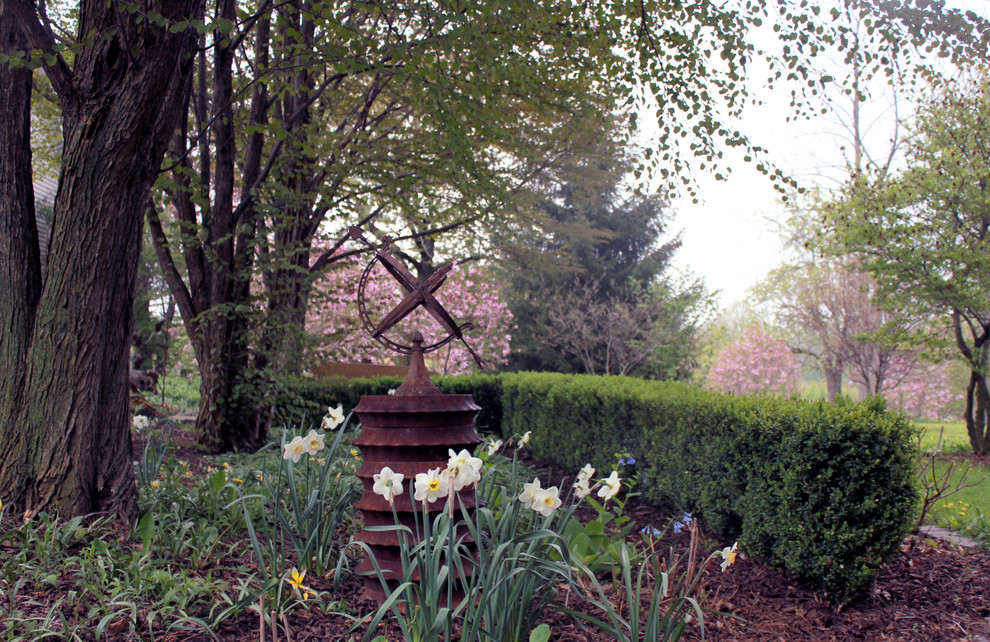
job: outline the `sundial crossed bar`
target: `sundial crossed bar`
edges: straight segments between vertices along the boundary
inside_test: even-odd
[[[383,266],[394,277],[407,293],[403,300],[380,321],[372,334],[372,338],[378,338],[410,314],[421,305],[436,319],[445,330],[464,343],[479,367],[485,367],[479,355],[466,343],[461,329],[442,305],[433,295],[442,285],[453,267],[453,262],[445,263],[424,280],[417,279],[404,265],[388,252],[391,242],[386,236],[383,246],[376,253]],[[364,237],[363,230],[353,225],[349,230],[352,238],[373,245]]]

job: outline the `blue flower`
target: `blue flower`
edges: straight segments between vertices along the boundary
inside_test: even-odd
[[[652,526],[647,526],[641,529],[641,533],[654,536],[660,536],[662,533],[662,531]]]
[[[684,528],[685,526],[683,523],[679,522],[675,522],[673,526],[673,532],[676,534],[680,533]]]
[[[693,520],[691,513],[688,513],[686,511],[683,515],[682,519],[683,519],[685,525],[690,525]]]
[[[621,466],[625,466],[632,465],[636,464],[636,459],[631,455],[619,458],[618,465]]]

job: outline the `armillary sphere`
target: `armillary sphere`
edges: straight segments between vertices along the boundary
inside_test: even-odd
[[[440,349],[455,339],[460,340],[480,367],[484,367],[483,361],[465,339],[462,332],[474,328],[469,322],[459,326],[443,306],[433,295],[442,286],[454,264],[449,262],[441,266],[426,279],[419,280],[398,260],[389,251],[392,242],[385,236],[383,243],[365,269],[358,284],[358,311],[363,324],[373,338],[386,347],[402,354],[410,354],[415,350],[421,349],[424,354]],[[421,305],[448,333],[443,339],[431,344],[416,348],[398,343],[385,336],[388,331]],[[395,279],[406,293],[401,302],[376,324],[366,307],[366,287],[376,264],[381,264]],[[373,247],[360,228],[351,226],[350,236]]]

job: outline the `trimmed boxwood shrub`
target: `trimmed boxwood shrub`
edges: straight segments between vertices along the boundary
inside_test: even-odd
[[[599,470],[610,468],[615,462],[615,454],[629,452],[639,460],[644,456],[644,434],[664,418],[674,418],[678,407],[704,393],[693,387],[676,383],[661,383],[624,377],[604,377],[542,373],[503,374],[503,434],[510,435],[533,431],[532,453],[537,457],[574,471],[589,462]]]
[[[647,470],[649,494],[700,514],[722,537],[737,539],[747,553],[788,571],[797,581],[823,592],[835,602],[846,602],[867,587],[879,566],[899,548],[916,510],[917,494],[913,479],[912,426],[904,417],[885,412],[881,401],[861,404],[744,398],[738,399],[712,395],[710,403],[693,407],[690,420],[669,431],[656,428],[648,434],[649,466]]]
[[[764,416],[758,418],[755,441],[770,454],[752,471],[746,493],[738,505],[744,519],[740,539],[747,550],[788,571],[797,580],[822,591],[838,602],[844,602],[868,586],[877,568],[898,549],[916,511],[917,496],[913,475],[913,426],[902,417],[886,413],[881,405],[859,404],[830,405],[824,403],[804,404],[787,415],[787,423]]]
[[[436,383],[444,394],[472,394],[475,402],[481,407],[475,421],[477,429],[481,434],[502,435],[502,380],[500,376],[489,374],[474,374],[461,376],[440,378]]]
[[[709,393],[690,386],[615,377],[597,377],[526,373],[503,376],[503,421],[506,435],[533,430],[532,453],[574,472],[587,462],[604,471],[615,463],[614,453],[630,452],[636,456],[643,478],[640,491],[653,505],[691,511],[728,542],[738,539],[746,552],[789,572],[795,579],[826,594],[832,601],[845,602],[866,588],[880,565],[896,551],[910,527],[918,496],[913,483],[912,426],[904,417],[885,412],[882,402],[834,404],[763,398],[738,398]]]

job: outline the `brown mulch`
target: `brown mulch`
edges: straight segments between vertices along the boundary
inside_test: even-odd
[[[882,569],[868,595],[843,608],[835,608],[814,593],[798,585],[776,570],[742,556],[724,574],[716,564],[710,565],[703,583],[704,605],[715,612],[705,614],[705,639],[717,641],[799,641],[803,640],[930,641],[972,640],[990,642],[990,550],[983,548],[965,549],[948,542],[910,536],[894,559]],[[343,615],[297,609],[287,619],[293,642],[313,640],[346,640],[352,620]],[[551,626],[551,641],[597,642],[612,639],[597,632],[584,630],[554,611],[542,619]],[[253,611],[226,622],[217,633],[222,640],[241,641],[261,639],[258,615]],[[362,595],[360,579],[348,578],[338,594],[351,616],[373,612],[378,605]],[[668,519],[648,505],[630,502],[628,512],[637,523],[634,533],[644,526],[662,527]],[[179,457],[189,461],[193,471],[206,467],[192,440],[179,434]],[[668,533],[657,549],[687,551],[689,535]],[[532,461],[525,464],[559,485],[563,480],[560,472]],[[378,632],[390,640],[403,639],[395,623],[384,623]],[[161,640],[207,640],[212,638],[196,633],[172,633]],[[315,590],[331,592],[331,584],[319,578],[306,578]],[[703,539],[699,561],[720,545],[713,540]],[[689,630],[687,639],[700,639],[698,627]],[[272,640],[271,632],[266,630],[266,640]],[[278,640],[288,639],[280,630]]]

